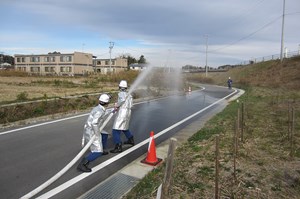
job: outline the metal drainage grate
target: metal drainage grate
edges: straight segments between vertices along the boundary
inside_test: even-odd
[[[125,175],[121,173],[117,173],[108,179],[98,185],[80,197],[80,199],[93,199],[97,198],[102,199],[118,199],[120,198],[135,185],[136,185],[139,179],[131,176]]]

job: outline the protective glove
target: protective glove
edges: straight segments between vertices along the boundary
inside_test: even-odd
[[[115,113],[119,110],[117,109],[119,108],[115,107],[112,112]]]

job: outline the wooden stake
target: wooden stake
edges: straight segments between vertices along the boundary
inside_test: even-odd
[[[236,163],[237,149],[237,119],[236,121],[235,127],[234,137],[234,141],[233,139],[234,143],[234,153],[233,151],[234,159],[234,170],[233,173],[235,182],[237,178],[236,177]]]
[[[168,198],[169,194],[169,190],[171,182],[171,179],[173,167],[173,163],[175,148],[177,140],[176,138],[171,138],[170,141],[167,158],[166,169],[166,170],[162,186],[162,195],[161,199]]]
[[[291,105],[289,101],[288,103],[288,140],[290,140],[291,134],[291,110],[290,112]]]
[[[294,157],[294,133],[295,117],[295,113],[294,108],[292,108],[291,121],[292,119],[291,124],[291,139],[290,137],[291,142],[290,145],[291,143],[291,147],[290,156],[293,157]]]
[[[216,167],[215,176],[215,199],[219,199],[220,198],[219,195],[219,135],[217,135],[216,138],[216,145],[215,160],[215,169]]]
[[[241,117],[241,141],[244,142],[244,103],[242,103],[242,108],[241,112],[242,110]]]
[[[238,108],[237,115],[237,128],[236,126],[237,130],[237,138],[241,137],[240,136],[239,134],[240,124],[240,108]]]

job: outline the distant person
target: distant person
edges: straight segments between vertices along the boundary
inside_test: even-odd
[[[132,100],[132,96],[128,93],[127,92],[127,81],[123,80],[119,82],[119,88],[118,99],[117,103],[115,105],[115,109],[119,110],[118,111],[115,118],[112,131],[113,139],[115,145],[114,149],[109,152],[114,153],[118,153],[122,152],[122,148],[121,133],[123,132],[128,140],[123,143],[126,144],[134,146],[134,139],[132,134],[129,129],[129,125],[131,116]]]
[[[230,76],[227,81],[228,87],[228,89],[231,89],[232,88],[232,84],[233,82]]]
[[[95,107],[92,109],[84,126],[83,141],[83,145],[84,145],[89,142],[91,138],[92,138],[94,134],[96,136],[90,147],[90,152],[87,156],[83,158],[77,167],[78,170],[84,172],[92,172],[91,168],[88,167],[89,163],[93,161],[102,155],[106,155],[109,153],[105,151],[102,149],[107,147],[106,146],[108,136],[107,132],[104,131],[100,132],[100,128],[104,121],[105,116],[109,115],[108,114],[106,110],[107,105],[108,105],[110,100],[110,96],[106,94],[102,94],[99,98],[99,104]]]

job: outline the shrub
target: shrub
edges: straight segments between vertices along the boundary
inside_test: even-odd
[[[28,93],[26,92],[22,92],[18,94],[17,97],[17,101],[24,101],[28,100]]]

